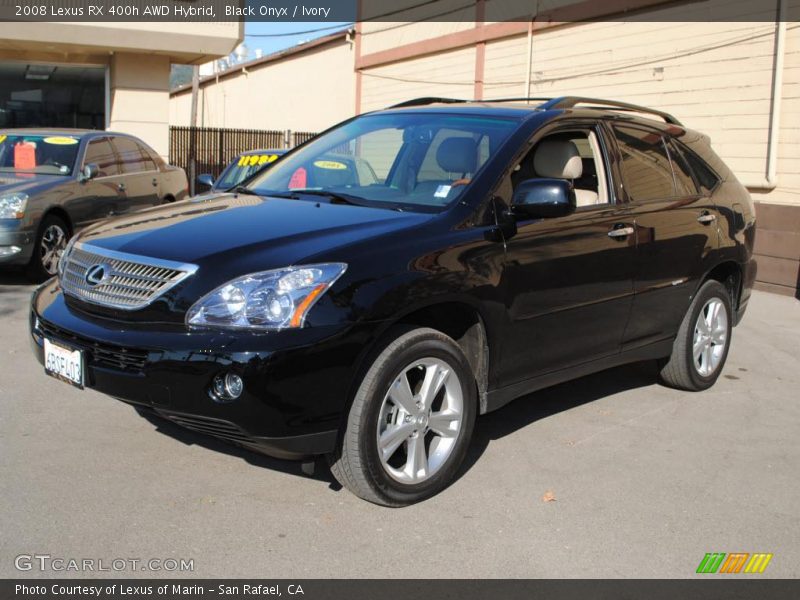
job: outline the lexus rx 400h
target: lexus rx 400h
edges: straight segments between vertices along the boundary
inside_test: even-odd
[[[734,327],[745,312],[756,271],[753,255],[755,213],[749,194],[711,148],[707,137],[688,129],[666,113],[619,103],[570,97],[524,103],[422,99],[351,119],[293,150],[235,190],[150,209],[88,227],[66,248],[57,276],[39,288],[32,299],[31,329],[34,352],[47,373],[79,387],[91,388],[191,429],[278,457],[302,459],[327,454],[335,478],[365,500],[389,506],[407,505],[435,494],[453,480],[463,462],[477,417],[537,389],[632,361],[657,360],[663,383],[695,392],[712,386],[724,367]]]

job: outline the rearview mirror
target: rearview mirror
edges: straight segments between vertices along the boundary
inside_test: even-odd
[[[86,181],[90,180],[98,176],[99,172],[99,168],[97,164],[93,163],[89,163],[84,166],[82,173],[82,180]]]
[[[201,174],[196,177],[196,193],[201,193],[209,191],[213,187],[214,183],[214,177],[210,174]]]
[[[576,196],[573,186],[569,181],[561,179],[537,178],[524,181],[517,185],[512,198],[512,211],[517,216],[529,218],[551,218],[569,215],[576,210]]]

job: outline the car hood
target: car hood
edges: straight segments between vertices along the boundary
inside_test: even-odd
[[[25,193],[31,196],[40,193],[57,185],[71,181],[71,178],[57,175],[41,175],[37,174],[25,175],[16,175],[9,173],[0,173],[0,195],[11,193]]]
[[[390,210],[312,201],[230,194],[208,195],[139,212],[95,225],[81,234],[80,241],[109,250],[191,264],[217,266],[224,264],[229,275],[252,270],[265,270],[293,264],[341,246],[415,225],[432,218],[430,214],[407,213]]]

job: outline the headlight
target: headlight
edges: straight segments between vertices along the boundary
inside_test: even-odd
[[[77,236],[73,236],[71,240],[68,243],[60,257],[57,266],[57,271],[59,278],[63,277],[66,264],[68,257],[71,252],[73,247],[77,240]]]
[[[302,327],[308,312],[329,287],[345,272],[347,265],[343,263],[326,263],[291,267],[251,274],[231,281],[209,293],[193,305],[187,313],[186,321],[188,326],[242,329],[273,330]]]
[[[11,193],[0,195],[0,219],[21,219],[24,215],[25,210],[29,196],[24,193]]]

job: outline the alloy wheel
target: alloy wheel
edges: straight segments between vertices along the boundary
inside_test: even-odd
[[[441,359],[429,357],[415,361],[403,368],[393,381],[383,400],[380,410],[377,431],[377,445],[380,461],[387,474],[396,481],[407,484],[421,483],[436,474],[443,466],[452,453],[461,430],[464,408],[463,388],[454,368]]]
[[[58,263],[67,245],[67,236],[64,230],[59,226],[54,224],[47,227],[47,229],[43,232],[40,245],[41,264],[45,271],[50,275],[55,275],[57,271]]]
[[[728,317],[725,305],[719,298],[714,297],[707,301],[700,312],[695,325],[693,340],[693,364],[698,373],[704,377],[709,377],[719,368],[725,353],[728,334]]]

